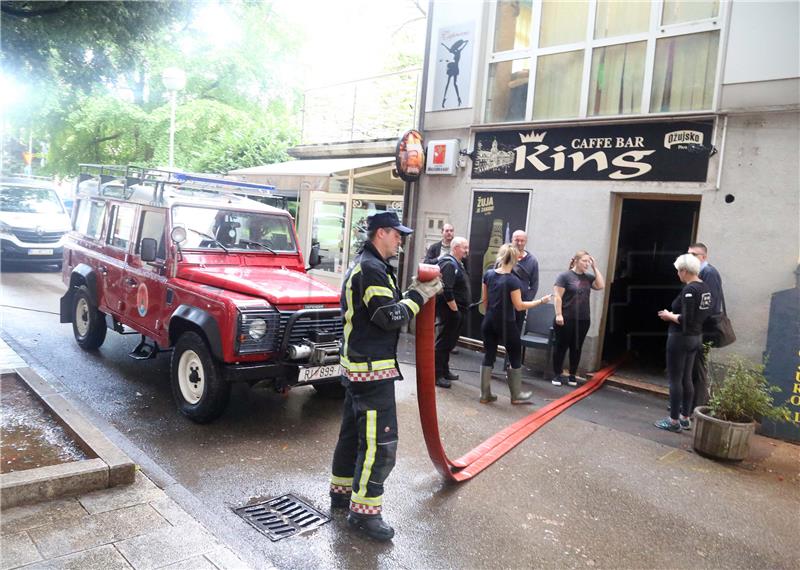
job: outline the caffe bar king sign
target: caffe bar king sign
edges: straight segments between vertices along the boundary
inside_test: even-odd
[[[526,130],[512,130],[481,132],[476,134],[472,178],[477,179],[631,180],[654,181],[706,182],[709,158],[715,152],[711,144],[714,122],[713,118],[683,121],[628,123],[624,124],[553,128],[545,127]]]

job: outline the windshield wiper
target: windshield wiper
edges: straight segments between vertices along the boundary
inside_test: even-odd
[[[225,246],[218,240],[212,236],[203,232],[201,232],[192,228],[186,227],[186,229],[216,243],[221,248],[224,250],[226,254],[229,253],[229,249]]]
[[[240,239],[239,242],[248,245],[253,245],[258,246],[265,249],[271,253],[276,255],[276,252],[271,248],[259,242],[244,239]]]

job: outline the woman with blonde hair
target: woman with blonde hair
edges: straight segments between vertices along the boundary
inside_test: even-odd
[[[684,254],[675,259],[674,264],[678,277],[684,286],[680,293],[674,300],[670,310],[662,310],[658,312],[659,318],[670,323],[666,345],[667,372],[669,377],[670,417],[657,421],[654,426],[668,431],[678,432],[691,429],[690,417],[694,393],[693,386],[693,368],[698,351],[703,350],[702,341],[702,330],[704,321],[710,316],[713,303],[711,288],[698,277],[701,267],[700,261],[692,254]]]
[[[481,369],[481,403],[490,403],[498,399],[490,392],[491,372],[495,361],[498,344],[502,344],[506,349],[510,364],[507,370],[507,379],[511,395],[511,404],[531,403],[531,392],[522,392],[521,385],[521,343],[519,331],[516,322],[516,312],[526,310],[550,301],[551,295],[527,302],[523,301],[521,295],[522,284],[512,271],[517,262],[517,249],[511,244],[505,244],[500,248],[495,268],[488,270],[483,277],[482,296],[485,313],[481,328],[483,338],[485,353]]]
[[[565,380],[571,386],[577,386],[576,375],[580,360],[583,343],[590,326],[590,290],[602,290],[605,285],[604,279],[598,268],[595,259],[586,251],[580,250],[572,257],[568,270],[558,275],[554,287],[555,322],[554,320],[555,344],[553,356],[554,385],[561,386]],[[563,362],[568,351],[569,353],[569,376],[566,380],[563,375]]]

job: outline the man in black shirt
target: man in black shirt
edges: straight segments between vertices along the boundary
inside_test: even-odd
[[[711,295],[711,315],[716,315],[722,313],[724,309],[724,300],[721,277],[717,269],[707,262],[707,256],[708,250],[705,244],[698,242],[689,246],[687,253],[691,254],[700,261],[701,267],[699,277],[709,288]],[[705,349],[698,351],[693,370],[694,400],[692,410],[696,407],[707,405],[709,397],[707,377],[708,371]],[[704,343],[709,339],[704,338]]]
[[[454,237],[454,226],[449,223],[444,223],[442,230],[442,240],[433,244],[427,249],[423,262],[427,264],[436,264],[440,258],[447,254],[451,253],[452,241]]]
[[[452,373],[449,368],[450,351],[456,346],[463,325],[466,319],[470,302],[470,292],[469,277],[465,269],[463,262],[469,252],[469,244],[465,237],[455,237],[451,243],[451,253],[440,258],[438,262],[441,272],[443,291],[437,298],[437,310],[438,324],[435,348],[436,386],[447,388],[451,387],[451,381],[459,379],[458,375]]]

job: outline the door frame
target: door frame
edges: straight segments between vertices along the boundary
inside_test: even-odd
[[[702,194],[632,193],[612,191],[611,196],[613,201],[611,209],[611,217],[612,221],[609,247],[608,262],[606,270],[606,286],[604,290],[603,301],[600,324],[598,331],[598,342],[593,369],[597,368],[602,361],[605,339],[605,331],[607,323],[607,315],[610,298],[610,290],[614,276],[609,272],[617,267],[618,246],[623,202],[627,199],[636,200],[666,201],[673,202],[696,202],[700,206],[695,215],[690,243],[695,241],[698,233],[699,213],[702,206]]]

